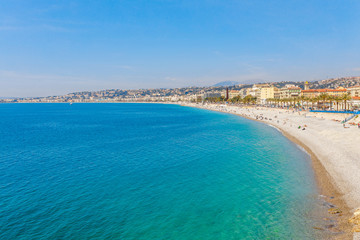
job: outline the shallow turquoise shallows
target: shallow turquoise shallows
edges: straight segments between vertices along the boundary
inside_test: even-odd
[[[277,239],[313,239],[311,212],[316,208],[317,190],[309,156],[271,127],[233,115],[174,105],[151,104],[80,104],[1,104],[0,110],[0,239],[110,239],[133,240],[186,240]]]

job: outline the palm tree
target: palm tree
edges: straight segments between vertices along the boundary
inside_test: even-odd
[[[289,98],[285,98],[283,99],[284,103],[284,106],[287,107],[289,106]]]
[[[308,104],[310,100],[310,98],[309,97],[305,97],[304,100],[306,103],[306,107],[308,110]]]
[[[301,107],[303,107],[303,102],[305,101],[306,97],[302,95],[301,95],[299,99],[300,99],[301,103]]]
[[[271,101],[274,106],[276,106],[276,99],[275,98],[271,98]]]
[[[330,95],[328,95],[328,99],[330,103],[330,110],[331,110],[333,106],[333,102],[335,98],[334,96]]]
[[[278,108],[281,100],[278,98],[275,99],[275,100],[277,104],[277,106]]]
[[[267,98],[265,102],[265,105],[269,105],[270,104],[271,106],[272,98]]]
[[[257,100],[257,97],[252,97],[251,101],[253,105],[255,105]]]
[[[282,99],[283,103],[283,107],[287,107],[288,99],[286,98],[284,98]]]
[[[246,104],[250,104],[248,103],[252,102],[253,96],[249,95],[248,95],[243,98],[243,102]]]
[[[292,103],[292,99],[290,98],[286,98],[286,103],[288,107],[291,107]]]
[[[296,105],[295,106],[299,107],[300,106],[300,102],[302,102],[300,97],[295,97]]]
[[[346,93],[348,94],[344,94],[342,97],[343,102],[344,100],[345,108],[345,112],[347,109],[347,101],[352,99],[350,95],[351,94]]]
[[[325,109],[325,105],[327,98],[328,100],[328,94],[322,94],[319,96],[319,100],[322,100],[323,110],[325,110],[324,107]]]
[[[336,103],[337,107],[337,111],[338,111],[339,103],[340,102],[342,101],[342,97],[336,96],[335,98],[334,96],[334,100]]]
[[[314,97],[313,96],[312,101],[314,104],[316,101],[317,105],[316,105],[318,110],[319,106],[319,97],[317,96],[318,97]]]
[[[240,102],[241,101],[241,97],[240,96],[236,96],[232,98],[231,97],[230,102],[234,104]]]

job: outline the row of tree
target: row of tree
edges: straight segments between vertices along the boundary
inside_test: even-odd
[[[252,104],[256,104],[256,102],[257,98],[251,95],[248,95],[243,98],[240,97],[242,96],[236,96],[230,99],[226,99],[226,98],[222,96],[220,97],[209,97],[204,99],[204,101],[211,103],[223,103],[227,102],[234,103]]]
[[[267,99],[267,104],[272,104],[278,106],[284,106],[303,107],[307,107],[311,106],[313,110],[316,103],[316,108],[318,109],[322,109],[324,110],[328,108],[332,109],[334,104],[336,104],[336,108],[338,112],[339,108],[340,103],[345,108],[343,109],[348,110],[350,108],[348,101],[352,99],[350,95],[351,94],[345,94],[341,96],[334,96],[327,94],[322,94],[318,96],[310,98],[311,97],[306,97],[302,96],[298,97],[282,99],[274,99],[276,98]]]
[[[341,96],[334,96],[327,94],[322,94],[318,96],[310,98],[302,96],[298,97],[288,98],[283,99],[271,98],[267,99],[266,101],[268,105],[274,105],[280,107],[305,107],[309,108],[310,105],[314,109],[315,104],[317,109],[321,109],[326,110],[324,109],[328,108],[332,109],[334,104],[336,104],[336,109],[339,110],[339,105],[343,105],[345,110],[349,109],[348,101],[352,99],[349,94],[345,94]],[[221,103],[228,102],[236,104],[240,103],[245,104],[256,104],[257,98],[251,95],[248,95],[243,98],[241,96],[237,96],[233,98],[226,100],[224,96],[218,97],[210,97],[203,100],[210,103]]]

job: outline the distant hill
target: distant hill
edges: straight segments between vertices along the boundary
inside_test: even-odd
[[[343,77],[339,78],[335,78],[322,80],[313,81],[309,81],[309,87],[312,89],[319,89],[324,88],[335,89],[339,87],[343,87],[346,88],[354,86],[360,86],[360,77]],[[279,82],[271,82],[271,84],[278,88],[281,88],[288,84],[292,84],[298,86],[303,89],[304,89],[304,85],[305,81],[298,82],[290,81],[283,81]],[[261,82],[264,83],[268,83],[266,82]],[[246,86],[241,86],[244,87]]]
[[[294,85],[298,86],[303,89],[304,87],[304,82],[300,82],[288,81],[284,81],[280,82],[274,82],[273,85],[278,88],[282,88],[289,84],[292,85]]]
[[[340,78],[335,78],[317,81],[313,82],[309,82],[310,88],[318,89],[319,88],[333,88],[342,87],[346,88],[360,85],[360,77],[342,77]]]
[[[112,89],[96,91],[88,91],[71,93],[60,96],[39,97],[31,98],[7,98],[5,99],[0,97],[0,103],[3,102],[81,102],[104,101],[113,101],[117,102],[126,101],[135,101],[141,99],[141,101],[163,101],[163,98],[170,97],[188,96],[199,95],[208,92],[216,92],[218,93],[224,91],[227,87],[230,90],[240,90],[244,88],[250,88],[254,85],[247,82],[247,84],[234,81],[222,81],[210,87],[192,87],[174,88],[142,89],[132,90]],[[360,86],[360,77],[342,77],[340,78],[336,78],[314,81],[309,81],[309,85],[310,89],[328,88],[333,89],[340,87],[347,88],[353,86]],[[283,81],[279,82],[267,82],[277,88],[281,88],[288,84],[292,84],[304,89],[304,85],[305,81],[300,82],[288,81]]]
[[[220,82],[212,86],[215,87],[230,86],[232,86],[240,84],[239,82],[233,81],[222,81],[224,82]]]

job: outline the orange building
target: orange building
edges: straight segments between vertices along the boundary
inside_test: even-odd
[[[322,94],[327,94],[331,96],[338,97],[340,97],[346,94],[347,94],[347,90],[345,89],[346,88],[340,87],[336,89],[313,89],[303,90],[301,91],[301,95],[305,97],[312,98],[320,96]]]

